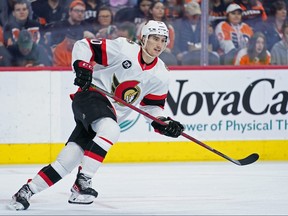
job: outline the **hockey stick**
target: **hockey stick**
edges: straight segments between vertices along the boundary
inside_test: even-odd
[[[181,135],[186,138],[203,147],[225,159],[235,164],[240,166],[247,165],[253,163],[258,160],[259,156],[256,152],[250,155],[245,158],[238,160],[236,160],[226,155],[211,147],[206,144],[187,134],[183,132],[182,131]],[[97,91],[107,96],[124,105],[141,114],[162,125],[167,125],[167,124],[157,118],[142,110],[130,104],[123,100],[104,90],[98,87],[93,84],[90,85]]]

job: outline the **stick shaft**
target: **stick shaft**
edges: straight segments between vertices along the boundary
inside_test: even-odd
[[[92,84],[93,88],[97,89],[95,90],[97,91],[108,96],[118,102],[126,106],[139,113],[156,122],[162,125],[167,125],[167,124],[159,119],[140,109],[139,108],[128,103],[122,99],[117,97],[114,95]],[[245,164],[241,164],[241,162],[230,157],[226,155],[211,147],[197,139],[183,132],[182,131],[181,135],[186,138],[203,147],[214,153],[223,158],[235,164],[239,165],[243,165]],[[257,157],[256,161],[258,159]]]

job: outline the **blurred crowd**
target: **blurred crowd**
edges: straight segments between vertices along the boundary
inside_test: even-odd
[[[209,0],[209,11],[201,11],[201,0],[94,0],[0,0],[0,66],[71,66],[71,53],[74,43],[78,40],[84,38],[102,38],[113,39],[119,37],[125,37],[138,43],[141,28],[147,20],[153,19],[165,22],[169,29],[170,41],[165,50],[159,57],[168,65],[200,65],[202,41],[201,28],[207,28],[209,36],[208,41],[208,51],[209,65],[288,65],[288,29],[287,14],[288,0]],[[209,13],[209,26],[201,26],[201,15]]]

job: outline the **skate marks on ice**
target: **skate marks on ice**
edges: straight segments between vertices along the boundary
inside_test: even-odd
[[[8,210],[7,207],[13,194],[25,183],[27,179],[32,178],[42,167],[41,165],[5,166],[0,166],[0,215],[218,215],[287,215],[288,189],[286,185],[288,181],[288,162],[260,162],[247,166],[239,167],[227,162],[207,163],[164,163],[120,164],[103,164],[93,179],[93,188],[100,194],[91,205],[74,205],[67,203],[70,195],[70,189],[75,180],[76,170],[52,187],[32,197],[30,201],[30,206],[28,210],[19,212]]]

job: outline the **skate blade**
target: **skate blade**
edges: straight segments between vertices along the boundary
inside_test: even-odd
[[[20,203],[15,201],[11,201],[11,203],[9,203],[6,207],[10,210],[19,211],[20,209],[20,211],[25,209],[23,205]]]
[[[93,200],[97,197],[90,195],[74,194],[72,194],[69,199],[68,202],[68,203],[73,204],[82,204],[86,205],[91,204],[95,201]]]

